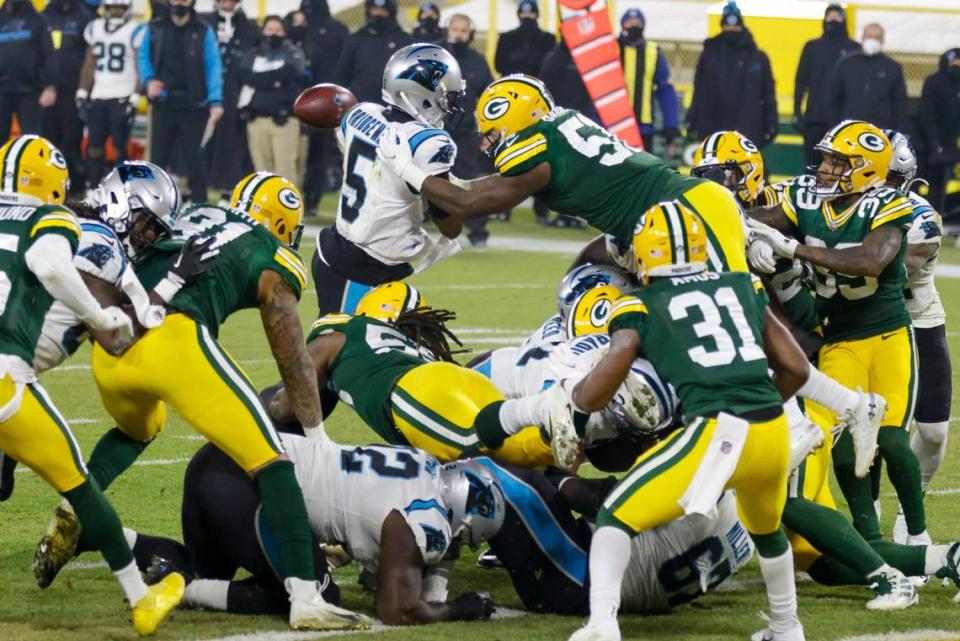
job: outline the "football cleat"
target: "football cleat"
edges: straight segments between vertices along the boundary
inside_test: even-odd
[[[545,427],[557,466],[563,469],[570,469],[574,464],[579,453],[581,440],[575,429],[572,402],[567,392],[559,382],[542,393],[545,413]]]
[[[942,580],[943,585],[948,585],[951,580],[957,588],[960,588],[960,542],[954,542],[949,548],[944,565],[936,571],[935,576]],[[960,592],[952,598],[955,603],[960,603]]]
[[[568,641],[621,641],[621,634],[618,623],[616,619],[607,619],[601,622],[595,622],[589,621],[570,636]]]
[[[75,557],[81,529],[80,523],[68,501],[64,499],[57,507],[44,535],[36,547],[34,557],[33,568],[36,581],[39,588],[44,589],[51,585],[62,568]]]
[[[331,630],[368,629],[372,627],[372,621],[369,617],[335,606],[324,601],[322,597],[319,582],[302,580],[290,577],[283,582],[289,595],[290,606],[289,625],[293,630]]]
[[[877,394],[869,394],[861,393],[859,401],[855,407],[843,413],[839,418],[845,425],[852,438],[855,452],[855,475],[859,478],[866,477],[874,461],[877,448],[877,437],[881,422],[887,408],[887,404],[884,398]]]
[[[870,587],[874,592],[876,596],[865,604],[868,610],[883,610],[883,611],[904,609],[914,605],[919,601],[916,589],[910,579],[898,570],[888,567],[887,569],[867,578]]]
[[[824,439],[824,433],[818,426],[809,421],[804,421],[791,431],[791,451],[790,470],[792,471],[799,467],[803,462],[813,451],[822,446]]]
[[[132,613],[133,626],[139,635],[146,636],[153,634],[159,625],[172,609],[180,603],[183,597],[185,588],[185,581],[183,575],[173,571],[157,583],[148,587],[147,593],[133,606]]]
[[[805,636],[803,626],[796,617],[793,617],[786,629],[778,631],[774,631],[771,625],[751,635],[751,641],[805,641]],[[761,612],[759,617],[771,624],[769,616]]]
[[[479,556],[476,565],[481,568],[486,569],[502,569],[504,566],[494,551],[488,548]]]

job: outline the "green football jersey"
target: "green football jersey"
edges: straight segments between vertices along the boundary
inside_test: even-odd
[[[613,235],[622,242],[632,242],[635,227],[641,215],[650,207],[659,202],[676,198],[704,180],[682,175],[668,167],[656,156],[630,148],[614,135],[573,110],[557,109],[537,123],[518,133],[517,140],[496,155],[495,164],[499,172],[507,177],[522,174],[545,162],[550,163],[551,180],[537,195],[543,198],[551,209],[561,214],[579,217],[598,230]]]
[[[706,272],[690,276],[656,279],[648,286],[618,300],[611,313],[610,334],[622,329],[633,329],[639,333],[642,355],[650,361],[662,378],[673,385],[681,402],[685,420],[724,412],[740,415],[753,411],[781,405],[782,400],[768,373],[768,364],[763,347],[764,310],[768,303],[760,280],[746,273],[727,273]]]
[[[64,207],[56,205],[23,205],[1,204],[0,209],[0,354],[17,356],[29,364],[33,363],[36,346],[41,333],[45,317],[55,300],[26,265],[25,254],[37,239],[47,234],[63,235],[70,242],[72,253],[76,252],[81,232],[80,223],[72,211]]]
[[[273,270],[282,276],[291,286],[299,300],[306,282],[306,270],[302,261],[295,251],[285,246],[264,227],[244,213],[233,209],[204,204],[191,206],[179,215],[172,241],[157,243],[155,252],[137,271],[145,287],[149,290],[166,274],[170,258],[177,252],[183,240],[197,235],[203,238],[216,237],[210,251],[217,251],[216,260],[212,267],[184,286],[170,302],[170,306],[202,324],[216,337],[221,324],[235,311],[258,307],[258,286],[263,270]]]
[[[905,257],[907,245],[906,231],[911,226],[913,206],[903,193],[884,187],[870,191],[845,210],[836,211],[830,201],[823,201],[812,191],[813,181],[797,181],[788,188],[781,202],[783,212],[796,229],[796,238],[806,245],[841,249],[861,245],[870,232],[880,227],[893,226],[904,230],[899,252],[877,278],[840,274],[815,265],[816,297],[816,310],[827,343],[865,338],[909,325],[910,321],[903,294],[906,282]]]
[[[315,321],[308,335],[307,343],[321,335],[335,331],[344,334],[345,342],[333,364],[330,379],[340,398],[352,407],[362,420],[390,444],[403,446],[408,444],[398,431],[392,417],[390,400],[396,381],[407,372],[434,359],[431,355],[391,325],[368,317],[342,314],[328,314]]]

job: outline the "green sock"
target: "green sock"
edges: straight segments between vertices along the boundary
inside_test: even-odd
[[[302,492],[296,480],[293,463],[289,461],[277,461],[262,469],[256,477],[261,499],[261,512],[264,522],[276,541],[279,555],[285,574],[283,579],[291,577],[306,580],[315,580],[312,538]]]
[[[877,540],[881,538],[879,523],[874,507],[872,495],[870,478],[857,478],[855,474],[855,458],[852,439],[845,429],[837,440],[832,452],[834,471],[839,486],[849,506],[854,526],[866,541]]]
[[[907,431],[898,427],[881,427],[878,437],[879,450],[887,466],[888,476],[895,489],[904,513],[909,533],[913,535],[921,534],[926,528],[923,490],[918,459],[911,448]]]
[[[502,401],[496,401],[488,405],[481,409],[474,421],[473,427],[476,434],[481,443],[488,449],[493,450],[499,449],[502,445],[504,440],[509,436],[503,428],[500,419],[500,409],[504,402]]]
[[[871,547],[842,514],[835,510],[802,498],[792,498],[787,501],[783,514],[783,522],[786,527],[805,538],[813,547],[824,555],[842,561],[843,565],[853,570],[863,579],[880,567],[884,565],[884,559]]]
[[[926,572],[926,556],[927,546],[907,546],[881,540],[870,542],[870,544],[888,564],[902,572],[907,576],[924,576]]]
[[[141,443],[124,434],[119,428],[115,427],[104,434],[96,445],[87,464],[88,472],[91,478],[95,480],[99,488],[104,490],[137,459],[149,443]]]
[[[877,459],[871,467],[870,470],[871,492],[872,499],[875,501],[879,500],[882,475],[882,459]]]
[[[78,487],[62,494],[70,503],[82,527],[82,537],[89,541],[92,549],[99,550],[111,569],[117,571],[129,565],[133,560],[133,555],[123,534],[121,522],[117,514],[95,483],[89,479]]]
[[[821,556],[807,568],[807,572],[816,583],[828,586],[861,585],[866,584],[866,578],[851,568],[836,560],[826,556]]]
[[[780,556],[789,550],[789,543],[782,527],[777,530],[768,534],[762,535],[749,533],[754,542],[759,555],[768,558],[772,558]]]

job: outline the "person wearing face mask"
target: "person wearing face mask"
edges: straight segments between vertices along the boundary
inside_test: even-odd
[[[415,41],[441,44],[445,39],[444,31],[440,27],[440,11],[438,6],[432,2],[428,2],[423,4],[419,7],[417,19],[418,25],[412,30],[412,35]]]
[[[794,121],[804,138],[805,165],[811,165],[818,161],[819,155],[814,148],[826,132],[835,122],[832,118],[832,110],[827,89],[829,76],[838,60],[861,49],[861,45],[849,37],[845,10],[840,4],[830,4],[825,11],[823,23],[823,35],[806,43],[802,52],[796,74],[794,97]],[[806,108],[802,107],[806,96]]]
[[[775,85],[768,56],[756,44],[736,3],[731,0],[723,9],[721,17],[721,33],[706,40],[695,73],[692,103],[687,113],[688,137],[696,139],[703,139],[718,131],[737,130],[762,147],[772,142],[777,133],[778,120]]]
[[[921,162],[922,173],[929,183],[929,191],[927,198],[937,211],[947,211],[944,187],[953,165],[960,163],[960,46],[947,51],[940,58],[938,70],[925,80],[919,105],[918,118],[923,147],[926,153],[921,155],[926,162]]]
[[[150,160],[161,167],[168,167],[174,159],[174,153],[178,148],[185,159],[191,202],[207,202],[206,164],[203,152],[210,130],[223,115],[223,69],[218,40],[212,28],[196,16],[193,0],[169,0],[169,13],[152,21],[145,29],[143,43],[137,53],[137,68],[148,98],[153,104],[153,119],[150,146]]]
[[[365,13],[367,21],[361,28],[348,37],[337,67],[334,82],[352,90],[359,102],[375,102],[380,100],[382,91],[382,75],[386,63],[397,50],[413,42],[412,37],[400,27],[397,21],[397,0],[365,0]]]
[[[630,8],[621,16],[621,32],[619,38],[621,57],[628,92],[631,98],[634,113],[646,150],[652,152],[655,130],[653,112],[653,101],[657,102],[662,122],[661,135],[667,148],[666,155],[670,157],[675,155],[673,140],[678,135],[679,121],[677,96],[670,79],[670,71],[665,57],[657,45],[644,37],[645,17],[640,9]]]
[[[307,85],[305,57],[300,49],[288,40],[283,21],[279,16],[272,15],[265,18],[261,30],[261,44],[248,52],[240,63],[239,76],[244,86],[240,107],[247,120],[247,135],[250,153],[255,170],[276,173],[299,186],[297,151],[299,147],[300,127],[298,120],[292,116],[292,106],[297,96]]]
[[[51,107],[56,101],[57,61],[49,26],[45,18],[37,12],[29,0],[6,0],[0,10],[0,142],[9,139],[13,114],[17,116],[21,132],[25,134],[40,134],[44,107]]]
[[[249,173],[250,161],[248,156],[244,123],[240,119],[236,106],[238,102],[240,89],[239,64],[244,54],[258,44],[259,36],[256,23],[246,16],[239,0],[215,0],[215,11],[198,15],[215,31],[223,64],[224,115],[217,124],[213,137],[205,148],[210,184],[226,195],[240,179]]]
[[[544,60],[556,44],[554,35],[541,30],[538,25],[539,9],[535,0],[522,0],[518,6],[517,14],[520,24],[518,28],[499,35],[495,58],[495,68],[498,73],[504,75],[520,73],[537,76]]]
[[[907,95],[902,66],[897,62],[882,52],[884,41],[884,29],[878,24],[872,23],[863,28],[862,51],[853,53],[838,61],[828,79],[828,101],[833,110],[829,123],[834,124],[843,120],[863,120],[883,129],[892,129],[902,132],[909,131]]]

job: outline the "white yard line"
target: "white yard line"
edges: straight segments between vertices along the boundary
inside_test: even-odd
[[[190,462],[191,457],[176,457],[178,458],[162,459],[153,459],[139,460],[133,463],[134,466],[160,466],[171,465]],[[28,468],[21,465],[16,468],[15,473],[27,473],[32,471]]]
[[[930,629],[922,629],[900,632],[894,632],[862,635],[842,638],[838,641],[958,641],[960,638],[960,631],[953,631]]]
[[[518,335],[522,334],[529,336],[535,329],[513,328],[470,327],[458,327],[454,326],[450,329],[458,334],[465,335],[497,335],[501,334]]]

